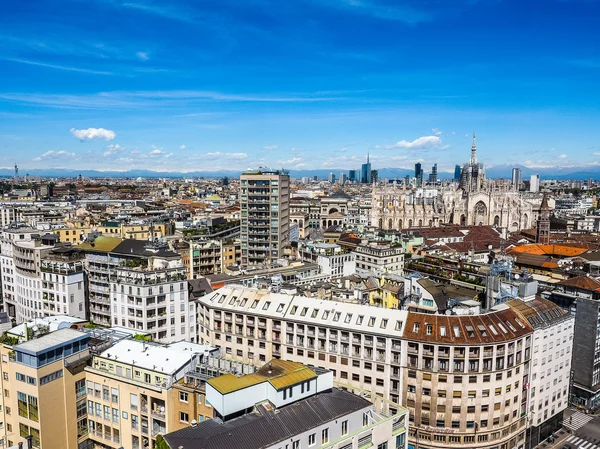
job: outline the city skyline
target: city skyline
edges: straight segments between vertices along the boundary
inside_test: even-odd
[[[215,7],[191,3],[105,1],[36,2],[32,5],[8,4],[0,21],[3,30],[0,46],[0,167],[11,169],[15,161],[23,170],[51,168],[110,170],[150,169],[168,172],[240,170],[261,165],[301,170],[322,168],[331,171],[359,169],[368,152],[374,168],[413,168],[418,161],[427,169],[437,162],[439,175],[452,173],[456,164],[467,162],[473,130],[478,132],[478,158],[489,167],[507,164],[532,168],[600,166],[600,132],[596,128],[600,95],[595,87],[600,61],[595,44],[600,36],[593,19],[600,11],[595,2],[549,2],[544,8],[493,1],[452,1],[440,6],[433,2],[340,1],[318,2],[303,0],[284,5],[266,1],[230,2]]]

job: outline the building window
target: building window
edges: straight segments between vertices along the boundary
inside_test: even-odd
[[[189,422],[189,417],[188,413],[182,412],[179,413],[179,418],[180,422],[184,422],[185,423]]]
[[[311,446],[315,445],[316,443],[316,433],[312,433],[314,434],[310,434],[308,440],[308,445]]]
[[[329,439],[329,433],[328,429],[323,429],[322,432],[322,444],[328,443]]]
[[[348,432],[348,421],[346,420],[342,422],[341,431],[342,431],[342,435],[346,435]]]

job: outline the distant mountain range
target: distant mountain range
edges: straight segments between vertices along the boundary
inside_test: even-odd
[[[75,178],[80,174],[84,177],[147,178],[159,178],[204,177],[208,178],[227,177],[234,178],[239,177],[241,171],[204,171],[182,172],[167,172],[147,170],[110,171],[63,169],[46,168],[48,169],[30,169],[27,174],[34,176],[65,178],[71,177]],[[523,166],[498,165],[486,168],[487,178],[511,178],[513,167],[521,168],[523,180],[527,180],[532,174],[539,174],[542,179],[575,180],[600,179],[600,166],[596,167],[584,166],[541,168],[534,169]],[[295,178],[317,176],[325,180],[332,171],[338,178],[341,171],[347,174],[348,170],[331,169],[327,170],[321,169],[307,170],[290,170],[290,175]],[[401,168],[378,168],[380,179],[391,179],[414,175],[414,171]],[[13,170],[6,169],[0,169],[0,177],[13,177]],[[453,173],[440,172],[438,176],[442,179],[449,179],[453,177]]]

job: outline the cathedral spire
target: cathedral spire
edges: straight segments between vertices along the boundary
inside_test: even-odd
[[[475,165],[477,163],[476,158],[476,133],[474,133],[473,136],[473,142],[471,150],[471,165]]]

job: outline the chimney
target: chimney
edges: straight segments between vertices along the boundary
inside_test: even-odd
[[[27,447],[28,449],[32,449],[33,448],[32,441],[32,435],[29,435],[25,438],[27,442]]]

